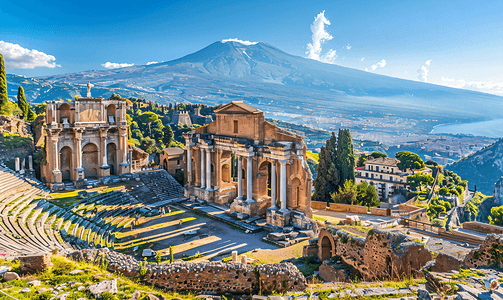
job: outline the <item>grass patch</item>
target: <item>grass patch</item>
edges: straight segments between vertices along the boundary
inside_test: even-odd
[[[460,269],[459,274],[455,274],[450,277],[453,279],[463,279],[471,276],[474,277],[478,278],[481,276],[487,275],[483,272],[475,269],[474,270],[468,269]]]

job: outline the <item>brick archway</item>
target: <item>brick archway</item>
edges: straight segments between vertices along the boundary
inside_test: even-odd
[[[334,256],[335,256],[336,252],[336,247],[334,238],[332,234],[327,231],[327,229],[323,228],[320,231],[318,238],[318,258],[323,261],[329,259]]]

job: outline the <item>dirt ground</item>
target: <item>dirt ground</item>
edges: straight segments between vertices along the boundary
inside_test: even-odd
[[[186,256],[193,256],[197,254],[204,255],[201,259],[214,260],[218,260],[230,256],[232,251],[236,250],[239,254],[251,251],[257,249],[261,249],[255,252],[261,252],[280,248],[264,241],[261,239],[266,236],[268,232],[261,232],[252,234],[248,234],[238,229],[224,223],[195,213],[189,210],[179,208],[171,213],[151,219],[137,226],[132,231],[128,227],[118,236],[119,240],[115,244],[117,249],[129,252],[137,245],[140,250],[144,248],[150,248],[156,251],[160,251],[162,256],[168,256],[169,246],[174,246],[174,259],[180,259]],[[138,250],[135,254],[139,254]]]

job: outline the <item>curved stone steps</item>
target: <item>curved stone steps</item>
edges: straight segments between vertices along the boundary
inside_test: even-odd
[[[47,247],[48,247],[52,249],[57,246],[50,239],[48,234],[45,230],[45,220],[46,222],[48,215],[49,217],[49,212],[46,212],[41,214],[42,215],[37,218],[35,218],[34,226],[34,230],[36,230],[36,236],[39,241],[43,241]],[[30,230],[32,229],[30,226]]]
[[[21,220],[14,217],[9,217],[9,219],[14,228],[16,234],[22,237],[22,239],[25,239],[26,243],[27,244],[31,245],[33,247],[38,249],[38,251],[48,251],[52,250],[44,246],[39,244],[39,243],[36,238],[32,235],[29,229],[23,224],[18,224],[18,222],[16,222]]]
[[[46,223],[44,223],[44,228],[46,233],[47,233],[50,240],[53,245],[59,250],[64,250],[66,247],[62,244],[60,242],[56,237],[52,228],[56,223],[57,217],[58,216],[54,215],[49,219],[48,219]]]

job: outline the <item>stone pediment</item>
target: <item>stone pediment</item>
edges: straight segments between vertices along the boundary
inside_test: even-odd
[[[228,104],[223,106],[215,111],[216,114],[248,114],[246,113],[253,114],[261,113],[263,112],[247,104],[242,101],[232,101],[232,102]]]

